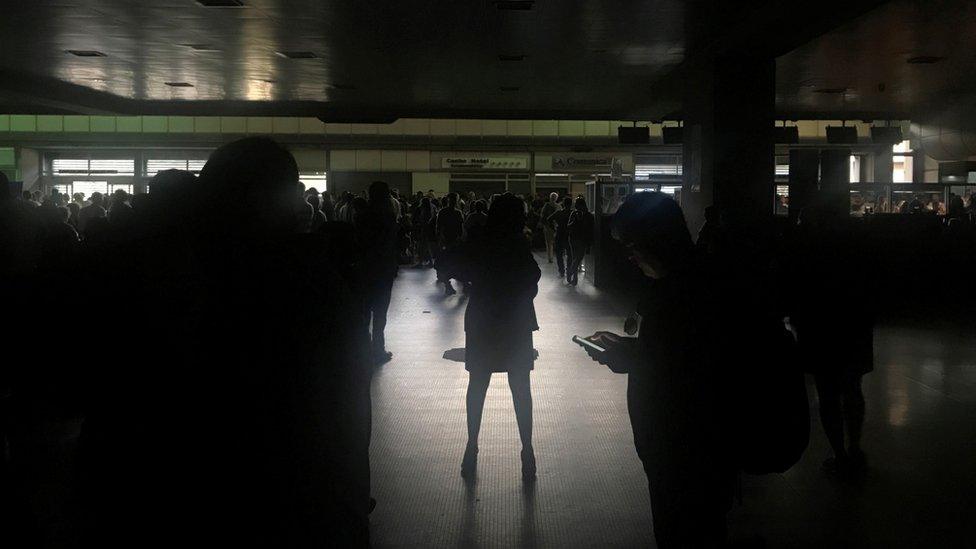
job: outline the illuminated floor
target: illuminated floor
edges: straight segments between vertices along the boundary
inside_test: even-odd
[[[576,289],[564,286],[543,259],[543,277],[536,303],[541,329],[534,343],[540,354],[532,378],[535,401],[535,443],[540,476],[533,491],[525,488],[519,478],[518,437],[504,373],[494,376],[486,405],[477,483],[465,485],[458,472],[465,439],[464,394],[467,378],[462,364],[441,358],[446,350],[463,346],[464,296],[445,298],[431,270],[403,269],[395,289],[387,338],[395,357],[374,380],[373,492],[379,503],[371,518],[373,543],[377,547],[605,547],[654,546],[646,482],[632,444],[626,411],[625,380],[593,362],[569,340],[573,334],[588,334],[598,329],[620,330],[628,305],[616,303],[584,282]],[[763,535],[772,547],[967,547],[966,521],[976,516],[976,349],[960,330],[886,327],[878,329],[876,371],[864,379],[869,412],[864,444],[873,470],[859,486],[844,485],[825,478],[818,468],[827,451],[823,433],[815,423],[811,444],[801,463],[785,474],[743,480],[744,502],[730,514],[737,536]]]

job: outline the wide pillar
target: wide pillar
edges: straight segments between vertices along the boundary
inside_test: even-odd
[[[820,168],[821,177],[820,182],[820,191],[823,197],[822,203],[829,213],[842,217],[850,215],[850,164],[851,150],[847,148],[825,149],[821,151]]]
[[[814,202],[818,189],[819,181],[820,159],[819,149],[790,149],[789,154],[789,216],[791,223],[795,223],[802,211]]]
[[[750,230],[767,226],[773,215],[774,197],[774,150],[773,135],[775,104],[775,59],[737,56],[715,58],[709,63],[690,69],[685,88],[683,158],[684,181],[682,196],[684,210],[693,234],[701,224],[703,207],[714,204],[719,208],[730,229]]]

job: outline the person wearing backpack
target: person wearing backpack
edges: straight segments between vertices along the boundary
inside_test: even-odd
[[[705,295],[710,285],[702,283],[700,270],[696,268],[692,240],[679,206],[669,197],[656,191],[631,194],[621,205],[613,219],[612,234],[623,244],[631,259],[652,282],[636,308],[640,323],[636,338],[624,337],[608,332],[598,332],[586,339],[606,350],[600,351],[584,346],[592,358],[617,373],[628,374],[627,402],[636,449],[647,474],[656,542],[661,549],[724,547],[727,534],[726,515],[731,506],[735,483],[735,464],[730,453],[726,405],[722,405],[726,382],[709,351],[717,340],[712,322],[715,301]]]

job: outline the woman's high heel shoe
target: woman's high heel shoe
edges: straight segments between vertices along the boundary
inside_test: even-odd
[[[476,470],[478,449],[477,445],[468,444],[465,449],[465,450],[461,465],[461,476],[464,478],[469,478],[473,476]]]
[[[521,452],[522,470],[522,476],[524,481],[533,481],[536,477],[536,461],[533,448],[523,448]]]

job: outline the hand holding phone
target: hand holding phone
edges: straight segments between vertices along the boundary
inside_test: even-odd
[[[572,340],[585,349],[588,355],[594,360],[609,367],[614,373],[629,373],[631,365],[630,349],[636,342],[636,338],[626,338],[610,332],[600,331],[588,337],[573,336]]]
[[[587,338],[585,338],[575,335],[571,340],[586,349],[594,352],[601,353],[606,353],[606,348],[601,346]]]

